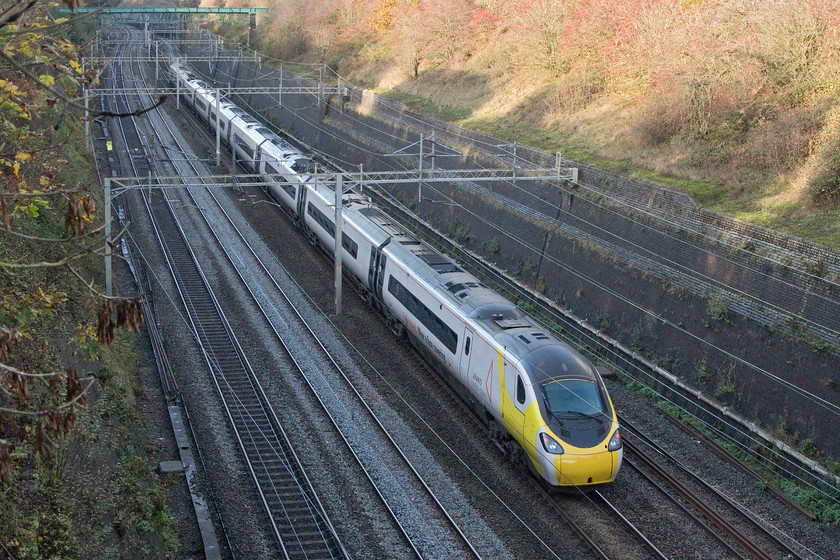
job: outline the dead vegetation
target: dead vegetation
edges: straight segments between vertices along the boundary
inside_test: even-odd
[[[840,1],[836,0],[623,0],[607,3],[590,0],[458,0],[331,0],[316,12],[298,0],[276,0],[273,13],[259,24],[264,29],[261,50],[276,58],[328,64],[343,75],[387,94],[390,90],[428,98],[438,106],[450,106],[461,122],[578,158],[620,162],[623,168],[686,181],[670,185],[693,194],[714,185],[716,209],[828,243],[840,243],[835,210],[840,206],[840,127],[836,108],[840,92]]]

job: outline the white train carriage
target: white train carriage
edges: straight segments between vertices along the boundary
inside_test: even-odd
[[[425,245],[356,193],[342,196],[344,223],[342,243],[343,266],[368,300],[384,312],[395,332],[408,335],[414,345],[448,378],[455,389],[489,421],[497,445],[523,461],[551,485],[588,487],[613,481],[621,465],[623,451],[615,411],[597,369],[587,359],[449,259]],[[333,190],[312,180],[313,162],[229,101],[220,101],[219,127],[224,141],[233,147],[241,163],[273,182],[268,191],[330,256],[334,256],[335,234],[335,196]],[[184,90],[184,96],[211,129],[215,126],[215,94],[206,83],[194,79],[176,62],[171,69]]]

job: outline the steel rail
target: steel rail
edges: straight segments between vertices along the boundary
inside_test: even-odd
[[[370,418],[374,421],[391,444],[393,449],[402,459],[460,536],[474,557],[481,558],[478,552],[437,497],[407,456],[402,450],[388,430],[329,351],[314,332],[310,324],[300,313],[286,292],[279,286],[253,248],[230,217],[223,204],[210,192],[222,212],[228,220],[231,227],[237,232],[265,273],[271,280],[297,318],[298,324],[303,327],[309,333],[311,341],[321,350],[323,357],[327,358],[334,368],[369,414]],[[348,441],[315,388],[310,382],[302,366],[287,345],[282,335],[275,330],[279,340],[297,367],[315,396],[342,436],[359,462],[360,466],[374,485],[375,483]],[[263,309],[262,304],[256,294],[251,291],[254,301]],[[235,268],[234,259],[225,251]],[[396,522],[402,527],[400,521],[395,517]],[[391,510],[386,502],[386,507]]]
[[[391,444],[393,449],[401,458],[462,540],[473,557],[481,559],[481,556],[454,520],[451,515],[402,450],[384,425],[359,392],[355,386],[314,332],[311,326],[296,308],[288,294],[277,284],[253,248],[231,218],[224,206],[210,188],[208,192],[251,253],[295,315],[299,324],[310,334],[311,339],[333,366],[335,370],[347,385]],[[363,471],[401,531],[418,557],[422,556],[400,519],[378,487],[373,477],[342,430],[337,421],[310,381],[303,367],[288,346],[281,333],[277,331],[270,319],[266,317],[282,345],[343,440]],[[235,259],[230,255],[216,233],[215,229],[211,228],[212,233],[248,289],[257,305],[268,315],[261,300],[250,288],[236,265]],[[194,197],[193,199],[203,216],[204,212]],[[192,197],[192,193],[187,188],[187,194]],[[202,122],[201,129],[205,128]]]
[[[431,169],[428,177],[424,176],[424,180],[473,181],[497,180],[510,174],[509,170],[476,169],[460,170]],[[364,174],[364,180],[358,182],[359,173],[348,174],[346,181],[350,184],[373,184],[383,182],[394,183],[417,182],[417,171],[384,171],[382,172],[368,172]],[[591,550],[601,558],[608,559],[609,557],[597,543],[596,538],[589,534],[553,499],[549,497],[552,508],[558,513],[581,538]],[[645,546],[664,558],[653,543],[645,536],[611,504],[604,498],[605,502],[641,540]],[[556,180],[558,176],[558,169],[520,170],[520,179],[533,179],[532,175],[544,180]],[[270,184],[281,184],[273,182],[267,183],[261,175],[237,175],[238,179],[252,178],[257,180],[248,184],[252,186],[266,187]],[[313,176],[320,182],[335,181],[336,173],[320,173]],[[308,330],[312,330],[292,304],[293,309]],[[281,288],[277,287],[291,305],[291,302]],[[549,496],[539,485],[535,484],[546,496]],[[390,440],[392,438],[383,427],[381,427]],[[229,176],[217,176],[222,179],[229,180]],[[209,193],[216,199],[212,189],[208,189]],[[313,332],[313,338],[323,347]],[[351,382],[347,379],[352,389],[357,391]],[[326,355],[332,360],[328,351],[324,348]],[[220,208],[228,216],[221,203]],[[368,409],[371,414],[378,423],[373,412]],[[368,405],[362,401],[366,409]]]
[[[153,296],[154,292],[148,289],[141,297],[147,328],[150,336],[161,383],[167,402],[173,402],[184,411],[182,420],[187,426],[203,472],[207,475],[206,464],[192,423],[186,398],[180,392],[163,343],[157,323],[149,318],[156,318],[156,303]],[[214,528],[202,526],[201,519],[204,514],[210,519],[210,512],[203,503],[196,501],[198,491],[194,477],[194,462],[184,472],[197,517],[205,554],[208,560],[215,560],[221,557],[220,551]],[[215,492],[211,486],[209,494],[217,513],[217,519],[228,549],[235,559],[226,526],[219,510]],[[120,119],[115,122],[127,150],[129,147],[129,142],[124,121]],[[129,266],[140,291],[144,290],[138,270],[142,270],[145,278],[145,267]],[[128,119],[132,126],[128,128],[134,133],[135,140],[141,141],[135,118]],[[129,164],[136,175],[137,169],[134,157],[129,157]],[[131,266],[130,247],[126,244],[122,245]],[[122,221],[122,212],[116,213]],[[152,302],[149,301],[148,294],[152,294]],[[112,72],[110,79],[116,79]],[[183,456],[183,449],[178,451]],[[121,75],[122,70],[120,65],[119,70]]]
[[[707,523],[691,510],[651,476],[627,457],[625,457],[623,462],[633,469],[643,478],[682,511],[698,525],[730,552],[733,556],[744,560],[748,559],[719,533],[713,530]],[[629,445],[627,449],[631,449]]]
[[[299,463],[272,411],[273,421],[266,422],[264,427],[252,418],[252,414],[259,413],[266,417],[267,400],[254,389],[249,374],[253,374],[243,357],[238,342],[230,338],[231,331],[228,326],[214,332],[205,328],[207,321],[196,320],[196,312],[216,313],[215,324],[223,320],[218,302],[210,291],[203,301],[193,301],[193,296],[184,292],[179,281],[179,292],[186,308],[192,311],[189,316],[208,365],[214,373],[213,379],[235,432],[250,472],[256,484],[285,557],[297,556],[296,551],[287,550],[288,539],[290,535],[286,534],[286,542],[281,537],[281,530],[275,517],[285,509],[282,500],[277,499],[277,490],[270,475],[267,480],[261,480],[266,472],[280,475],[277,471],[291,473],[296,470],[295,463]],[[318,529],[319,534],[332,536],[324,540],[333,543],[324,546],[329,550],[329,557],[341,556],[346,557],[346,553],[337,538],[318,501],[310,496],[302,501],[304,510],[315,511],[321,510],[316,517],[326,521],[328,529]],[[183,279],[184,270],[179,270],[179,261],[193,262],[193,287],[209,286],[200,269],[195,269],[196,260],[188,247],[183,248],[179,259],[172,254],[173,247],[167,246],[164,250],[175,277]],[[219,379],[217,364],[222,364],[226,361],[240,361],[240,368],[245,371],[244,379],[233,381],[240,386],[234,386],[228,378]],[[291,538],[301,541],[295,527],[302,525],[297,518],[303,510],[293,511],[287,511],[285,516],[292,531]],[[301,471],[292,476],[294,486],[308,489],[309,494],[314,495],[309,481]],[[234,347],[233,358],[223,350],[217,355],[212,344],[225,338]],[[266,453],[276,457],[281,448],[284,453],[275,469],[268,468]],[[235,389],[248,389],[249,384],[254,395],[249,402],[242,401]],[[269,437],[268,451],[262,451],[256,441]],[[175,220],[174,226],[180,234],[176,238],[185,239],[183,230]],[[161,243],[174,240],[169,236],[160,236]],[[170,204],[168,213],[173,220],[177,219]],[[274,487],[274,496],[269,496],[263,491]],[[308,547],[311,558],[313,546],[302,543],[301,549]],[[257,473],[255,462],[260,465],[262,473]]]
[[[770,559],[776,556],[761,547],[748,535],[704,500],[694,491],[682,482],[633,442],[625,439],[628,450],[641,460],[645,465],[670,486],[685,500],[692,505],[714,524],[755,557]],[[668,459],[697,484],[726,504],[737,516],[769,539],[792,559],[804,560],[800,553],[792,548],[766,527],[755,519],[755,516],[746,511],[742,507],[698,475],[688,469],[671,454],[642,433],[624,418],[620,418],[621,426],[641,439],[659,455]]]
[[[409,215],[385,197],[378,199],[389,207],[397,211],[406,219],[410,221],[435,237],[445,239],[443,236],[415,217]],[[505,291],[515,294],[516,296],[524,294],[524,288],[508,282]],[[650,541],[630,522],[631,530],[638,535],[641,541],[649,548],[653,545],[646,544]],[[600,492],[596,492],[609,506],[625,523],[629,522],[615,507],[607,501]],[[474,259],[478,266],[486,270],[487,273],[498,275],[498,273],[489,269],[486,264],[476,259]],[[657,552],[661,555],[661,550]]]
[[[669,414],[663,415],[667,420],[687,433],[693,438],[701,441],[714,453],[760,484],[765,486],[765,490],[784,505],[797,511],[812,521],[816,521],[817,517],[797,503],[758,473],[746,463],[718,444],[706,434],[690,424],[683,422]]]
[[[643,543],[654,555],[663,560],[669,560],[667,556],[658,549],[655,544],[651,541],[628,519],[599,491],[595,490],[593,494],[597,496],[615,515],[621,519],[624,523]]]

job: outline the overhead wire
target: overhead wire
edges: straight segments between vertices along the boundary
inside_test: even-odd
[[[627,238],[603,228],[566,210],[565,214],[583,223],[651,255],[657,256],[662,260],[680,269],[691,271],[713,284],[725,286],[740,296],[761,303],[766,307],[778,310],[782,314],[799,320],[803,323],[815,325],[836,335],[840,335],[837,330],[806,317],[784,309],[775,304],[711,277],[695,269],[659,255]],[[722,255],[673,235],[664,230],[656,230],[662,235],[678,243],[686,245],[736,266],[798,291],[804,291],[800,287]],[[320,131],[338,140],[347,142],[347,139],[338,137],[328,129],[302,115],[300,110],[287,106],[285,108],[295,113],[297,117]],[[374,127],[362,120],[345,114],[346,118],[375,131],[401,141],[400,137]],[[553,204],[530,191],[508,181],[504,182],[510,186],[548,205]],[[678,225],[654,213],[638,210],[650,217],[675,227]],[[809,291],[808,296],[836,304],[836,301],[816,291]],[[633,219],[607,206],[602,209],[625,220]],[[371,156],[376,156],[377,154],[357,144],[353,144],[354,148]],[[627,204],[607,195],[608,199],[626,208]],[[704,236],[718,244],[728,245],[706,235]],[[572,195],[569,188],[561,185],[560,189]],[[815,279],[831,283],[831,281],[810,275]],[[594,204],[587,197],[580,197],[590,204]],[[480,161],[476,160],[477,166],[484,167]],[[348,165],[353,165],[353,162],[343,161]],[[323,152],[319,152],[324,156],[332,157]],[[732,246],[741,250],[744,248]],[[524,157],[519,159],[527,161]],[[378,154],[383,156],[388,154]]]
[[[739,433],[748,441],[752,441],[756,448],[764,449],[764,453],[776,457],[787,464],[792,464],[775,447],[760,440],[731,422],[728,418],[723,417],[712,411],[707,411],[720,425],[727,425]],[[665,401],[707,427],[724,439],[737,443],[732,437],[666,396],[663,392],[659,391],[625,371],[628,376],[636,382],[652,391]],[[635,363],[622,353],[609,346],[604,346],[598,343],[599,347],[604,349],[628,367],[639,372],[667,391],[674,389],[666,384],[662,380],[643,370],[640,365]],[[829,494],[824,490],[781,464],[777,463],[778,468],[804,484],[817,491],[826,498],[832,501],[840,501],[837,497]],[[765,460],[766,456],[752,447],[748,446],[743,449],[749,454],[760,460]],[[587,337],[592,335],[571,321],[565,327],[575,329],[583,336]],[[835,486],[828,482],[823,481],[830,489],[840,494],[840,487]],[[589,346],[583,339],[577,337],[576,342],[584,346]],[[803,466],[795,465],[799,469],[805,473]],[[396,204],[402,206],[399,200],[394,200]],[[403,206],[404,210],[409,212],[411,211]],[[589,349],[594,353],[594,349]]]
[[[714,344],[676,324],[670,320],[643,306],[633,301],[591,277],[549,255],[544,255],[544,258],[575,276],[590,283],[612,296],[665,324],[670,326],[689,336],[695,340],[748,367],[768,378],[777,382],[790,389],[832,413],[840,415],[840,405],[832,403],[761,367]],[[541,250],[493,222],[484,218],[451,198],[444,192],[429,184],[427,186],[481,222],[533,252],[539,254]]]
[[[381,156],[385,154],[377,154],[368,150],[363,149],[365,148],[358,147],[359,149],[364,151],[368,153],[370,155]],[[314,125],[312,126],[317,126],[316,124],[311,121],[305,121],[309,124]],[[463,206],[453,201],[455,205],[459,206],[459,207],[463,208]],[[440,194],[444,194],[441,192],[437,189],[433,189],[434,191],[439,193]],[[352,162],[344,162],[345,164],[354,165]],[[554,262],[559,265],[561,263],[558,263],[552,259],[548,259]],[[507,235],[510,236],[510,232],[503,232]],[[533,247],[529,247],[532,251],[536,249]],[[654,218],[661,219],[661,218],[657,216],[653,216],[656,217]],[[667,222],[667,220],[662,220],[669,224],[671,222]],[[750,365],[752,365],[747,362],[744,362],[745,364]],[[626,300],[624,300],[628,303],[632,303]],[[327,154],[323,154],[323,152],[321,153],[326,156],[327,156]],[[620,235],[616,237],[620,238]],[[815,278],[819,278],[817,277],[815,276]]]
[[[632,306],[648,314],[704,344],[709,346],[728,357],[787,387],[802,396],[811,400],[823,408],[836,414],[840,414],[840,407],[763,368],[712,343],[665,318],[653,311],[632,301],[621,294],[607,287],[603,284],[548,255],[542,255],[550,262],[562,268]],[[540,250],[534,246],[525,243],[509,232],[480,217],[435,187],[429,187],[434,191],[443,196],[449,201],[476,218],[536,253],[541,254]],[[337,139],[343,140],[311,120],[300,117],[306,122],[315,127],[320,131],[331,135]],[[331,159],[337,159],[323,152],[316,150],[323,155]],[[635,246],[639,246],[629,240],[615,236]],[[773,305],[768,302],[763,302],[769,306]],[[371,156],[376,154],[367,151]],[[354,165],[346,161],[342,163]],[[803,320],[808,321],[803,316]]]

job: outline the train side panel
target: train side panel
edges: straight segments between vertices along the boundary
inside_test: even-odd
[[[464,331],[459,379],[474,397],[497,421],[501,422],[500,396],[501,390],[499,379],[498,357],[495,345],[489,342],[490,338],[480,330],[473,329],[470,325],[465,325]]]
[[[335,210],[334,201],[325,197],[334,196],[332,192],[322,187],[318,189],[309,188],[304,211],[303,221],[307,229],[314,235],[325,252],[334,258],[335,246]],[[342,264],[346,271],[352,275],[360,285],[367,288],[372,242],[364,237],[358,228],[354,225],[352,213],[346,213],[343,220],[342,237]]]
[[[422,353],[449,373],[457,375],[457,356],[459,356],[459,343],[462,338],[458,333],[463,333],[463,323],[452,311],[433,295],[433,291],[413,278],[406,267],[395,254],[386,247],[385,252],[388,256],[382,293],[382,301],[394,316],[405,325],[407,332],[418,345]]]

